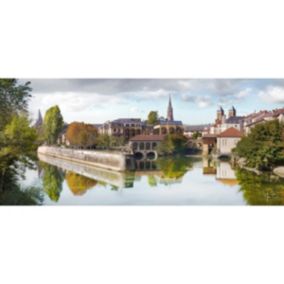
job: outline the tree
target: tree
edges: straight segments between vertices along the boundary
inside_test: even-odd
[[[240,186],[240,191],[243,192],[243,196],[246,201],[248,205],[284,205],[284,184],[283,179],[274,176],[269,173],[263,173],[260,175],[258,175],[253,172],[248,171],[241,169],[237,169],[236,173]]]
[[[68,126],[66,134],[66,137],[72,146],[81,147],[85,148],[94,146],[96,143],[96,139],[98,135],[98,133],[97,128],[92,125],[77,122],[73,122]]]
[[[233,152],[236,156],[240,157],[245,158],[247,166],[254,167],[258,169],[271,169],[275,166],[279,164],[283,164],[284,160],[284,128],[283,124],[280,124],[278,120],[273,120],[255,126],[247,137],[242,138],[242,139],[237,145]]]
[[[184,152],[186,148],[187,139],[184,135],[180,134],[168,134],[158,147],[158,150],[159,154],[166,155],[171,154]]]
[[[202,137],[202,136],[201,132],[197,131],[196,131],[192,134],[192,138],[195,140],[201,137]]]
[[[61,114],[59,107],[57,105],[48,109],[45,115],[44,120],[44,133],[45,139],[48,144],[56,144],[59,135],[62,129],[64,124],[62,115]]]
[[[25,115],[14,115],[9,123],[5,127],[1,135],[0,142],[0,165],[3,171],[9,167],[16,166],[16,162],[20,161],[29,166],[30,164],[30,159],[34,157],[36,146],[35,142],[37,137],[35,129],[29,126],[30,123],[28,119]]]
[[[23,84],[19,84],[17,79],[0,79],[0,131],[1,131],[14,115],[23,112],[27,113],[27,107],[29,98],[32,97],[30,93],[32,89],[30,87],[30,81]]]
[[[59,199],[62,189],[62,184],[64,179],[64,175],[63,174],[59,169],[54,166],[46,164],[44,164],[43,167],[43,186],[44,190],[47,194],[51,200],[57,202]]]
[[[34,131],[29,126],[29,121],[27,117],[27,111],[28,101],[31,96],[30,91],[31,91],[30,82],[28,82],[21,84],[15,79],[0,79],[0,192],[6,189],[10,190],[17,187],[9,186],[13,183],[10,179],[12,177],[16,179],[18,174],[23,173],[23,167],[17,162],[25,162],[25,165],[30,166],[28,155],[31,159],[31,151],[34,149],[35,135]]]
[[[174,157],[176,158],[170,157],[162,157],[157,160],[157,165],[160,170],[161,170],[162,174],[162,178],[167,179],[179,179],[183,177],[190,167],[191,169],[193,165],[193,164],[191,159],[184,157]]]
[[[148,124],[153,125],[157,123],[158,119],[158,112],[156,111],[150,111],[148,115]]]
[[[108,149],[114,147],[120,147],[125,145],[126,141],[124,137],[122,136],[115,137],[117,136],[111,136],[106,134],[102,134],[98,136],[97,141],[97,146],[103,148]]]

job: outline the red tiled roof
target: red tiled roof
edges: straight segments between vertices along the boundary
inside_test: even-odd
[[[132,141],[160,141],[164,140],[165,136],[166,135],[137,135],[133,137],[129,140]]]
[[[236,137],[239,138],[243,136],[241,132],[235,128],[233,127],[232,127],[228,129],[219,134],[218,137],[230,137],[228,138],[234,137],[232,138]]]

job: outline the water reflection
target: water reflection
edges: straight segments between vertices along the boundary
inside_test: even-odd
[[[275,176],[271,175],[270,173],[266,173],[259,175],[255,174],[255,173],[243,170],[237,170],[237,177],[239,181],[241,187],[240,188],[241,192],[243,192],[243,196],[246,201],[248,205],[284,205],[284,180]]]
[[[11,167],[3,168],[0,167],[0,205],[42,205],[44,197],[41,188],[33,186],[29,187],[22,187],[19,183],[20,176],[24,174],[24,170],[21,174],[18,171]]]
[[[81,175],[77,174],[73,172],[67,172],[65,176],[69,189],[71,190],[74,195],[84,195],[87,191],[88,190],[96,186],[97,182],[97,181]]]
[[[0,204],[7,204],[127,204],[193,204],[197,205],[204,204],[210,205],[235,204],[260,205],[284,205],[284,181],[271,175],[265,174],[258,176],[256,174],[244,171],[234,171],[228,162],[189,157],[174,157],[162,158],[155,161],[135,161],[136,170],[122,173],[110,171],[47,156],[39,155],[40,162],[36,174],[38,181],[37,185],[42,185],[42,191],[35,185],[24,188],[17,187],[17,177],[14,183],[14,189],[0,193]],[[13,180],[4,182],[12,188]]]

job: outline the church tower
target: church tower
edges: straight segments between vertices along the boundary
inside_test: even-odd
[[[217,121],[222,121],[222,119],[224,115],[224,110],[220,105],[220,107],[217,111]]]
[[[230,116],[228,117],[235,117],[236,115],[236,110],[234,106],[232,106],[232,107],[229,111],[228,115]]]
[[[37,128],[41,127],[43,123],[43,120],[40,109],[38,112],[38,117],[36,121],[35,126]]]
[[[167,119],[168,121],[172,121],[174,120],[173,115],[173,109],[171,100],[171,96],[169,96],[169,99],[167,113]]]

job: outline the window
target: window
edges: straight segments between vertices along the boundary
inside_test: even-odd
[[[142,142],[139,144],[140,150],[144,150],[144,143]]]
[[[147,142],[146,145],[146,150],[150,150],[151,146],[149,142]]]

